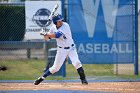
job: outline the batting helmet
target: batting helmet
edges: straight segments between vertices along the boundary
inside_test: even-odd
[[[54,16],[53,17],[52,19],[54,24],[56,24],[56,22],[61,20],[62,22],[63,18],[62,15],[58,14]]]

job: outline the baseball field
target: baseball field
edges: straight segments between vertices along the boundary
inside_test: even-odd
[[[111,65],[84,65],[85,71],[87,75],[87,79],[89,82],[89,84],[87,85],[82,85],[80,82],[78,75],[76,71],[72,65],[66,63],[66,77],[64,78],[60,76],[50,76],[43,82],[39,85],[34,85],[33,83],[35,79],[43,73],[43,67],[44,67],[46,63],[45,64],[44,60],[18,60],[12,61],[9,60],[1,62],[1,66],[2,65],[7,67],[7,70],[3,71],[0,71],[0,93],[34,93],[32,92],[39,93],[85,93],[122,93],[122,92],[126,93],[130,93],[134,92],[135,93],[139,93],[140,91],[140,86],[139,77],[131,76],[117,76],[112,73],[113,66]],[[130,81],[131,79],[132,81],[132,82]]]
[[[52,75],[46,78],[43,82],[38,85],[33,84],[36,79],[41,75],[43,74],[43,70],[46,65],[46,60],[42,59],[42,57],[37,50],[37,55],[41,56],[40,59],[36,58],[26,59],[23,56],[24,51],[26,55],[26,50],[20,51],[22,50],[19,50],[22,57],[23,58],[18,58],[19,54],[14,52],[13,54],[13,50],[11,53],[6,51],[0,50],[0,93],[140,93],[140,61],[139,64],[139,74],[138,76],[134,75],[134,71],[130,74],[129,70],[132,67],[125,67],[129,69],[124,69],[123,68],[124,73],[127,70],[128,70],[125,75],[119,74],[117,73],[118,69],[114,69],[114,64],[83,64],[84,70],[85,68],[85,73],[87,77],[88,85],[82,85],[77,72],[72,65],[67,62],[65,63],[66,65],[66,77],[62,77],[61,75]],[[9,59],[15,53],[14,60],[8,59],[8,55],[10,55]],[[139,16],[139,30],[138,30],[140,33],[140,13]],[[140,41],[140,37],[138,37],[139,39],[139,43]],[[139,44],[139,49],[140,47],[140,42]],[[140,60],[140,56],[138,55],[139,56],[139,60]]]

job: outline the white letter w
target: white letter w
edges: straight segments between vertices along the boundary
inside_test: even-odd
[[[100,0],[81,0],[83,8],[84,11],[83,11],[86,24],[88,35],[91,39],[94,36],[95,28],[97,17],[97,15],[99,7]],[[108,38],[112,38],[114,30],[116,17],[118,8],[119,0],[101,0],[102,4],[104,17],[107,34]]]

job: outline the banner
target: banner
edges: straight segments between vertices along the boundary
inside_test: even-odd
[[[46,25],[46,24],[48,20],[48,18],[55,5],[58,4],[59,6],[58,11],[57,9],[57,13],[60,13],[61,15],[61,1],[26,1],[25,4],[26,21],[26,30],[25,39],[29,40],[34,39],[41,39],[43,38],[40,34],[41,27],[47,27],[49,29],[52,24],[48,25]]]
[[[138,16],[135,12],[136,7],[135,0],[69,0],[69,4],[68,8],[69,8],[68,14],[69,14],[68,19],[77,48],[78,53],[81,61],[86,64],[101,63],[108,64],[108,63],[112,64],[117,63],[134,63],[135,61],[135,30],[136,32],[135,26],[136,28],[135,20],[135,16]]]

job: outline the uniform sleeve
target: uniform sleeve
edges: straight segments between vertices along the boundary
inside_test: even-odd
[[[58,31],[55,33],[56,38],[60,38],[58,37],[62,36],[62,32]]]

